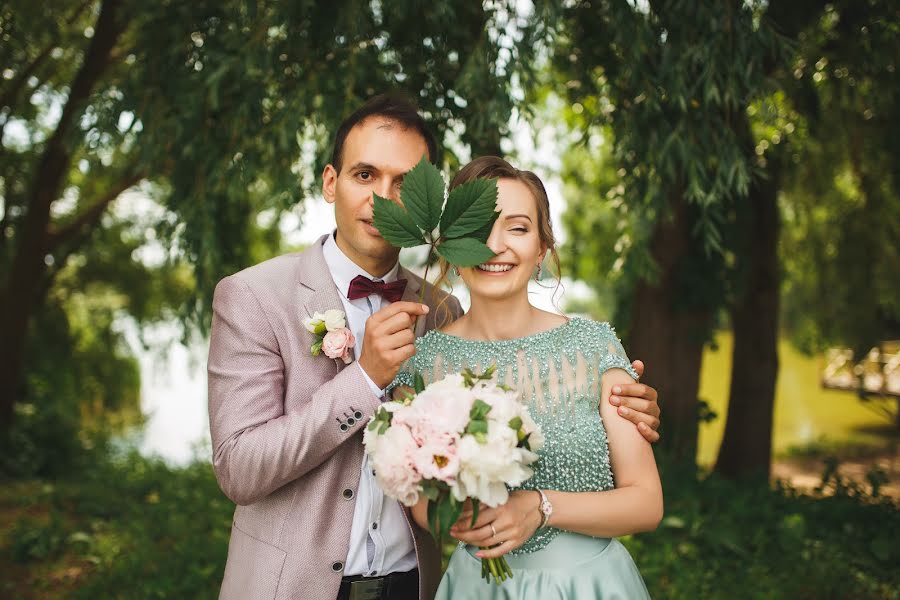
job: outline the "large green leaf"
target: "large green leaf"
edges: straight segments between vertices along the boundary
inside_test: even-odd
[[[494,212],[490,219],[480,228],[466,236],[475,239],[486,244],[496,221],[500,217],[500,212]]]
[[[446,240],[436,247],[437,253],[453,265],[460,267],[471,267],[486,262],[495,256],[495,253],[483,243],[473,238],[460,238],[454,239]]]
[[[479,230],[485,225],[487,221],[493,218],[496,209],[497,189],[497,182],[493,179],[477,179],[458,186],[450,192],[444,212],[440,220],[440,231],[443,238],[458,238]]]
[[[419,228],[429,233],[437,226],[441,216],[441,211],[444,201],[445,183],[439,170],[424,157],[404,178],[401,193],[401,199],[404,206]]]
[[[374,223],[384,239],[396,247],[413,247],[424,244],[425,240],[421,232],[409,214],[403,208],[393,201],[385,199],[375,194],[374,199]]]

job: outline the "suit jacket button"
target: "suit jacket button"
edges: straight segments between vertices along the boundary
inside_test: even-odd
[[[331,566],[333,572],[341,572],[344,566],[342,562],[336,561]]]
[[[353,498],[354,494],[353,490],[349,488],[347,488],[342,491],[342,494],[343,498],[349,500]]]

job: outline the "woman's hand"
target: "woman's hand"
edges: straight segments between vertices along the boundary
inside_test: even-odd
[[[470,527],[472,515],[471,505],[467,505],[457,522],[451,527],[450,532],[453,537],[465,543],[487,549],[476,553],[477,558],[496,558],[522,546],[535,532],[541,524],[542,518],[539,508],[541,499],[539,493],[533,490],[520,490],[511,493],[505,504],[494,508],[486,507],[479,511],[479,516],[474,525]]]

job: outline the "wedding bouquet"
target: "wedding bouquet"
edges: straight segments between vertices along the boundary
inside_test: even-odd
[[[480,503],[492,507],[506,503],[508,496],[507,486],[519,485],[533,475],[529,465],[537,460],[536,452],[543,445],[543,436],[515,391],[494,381],[492,366],[479,376],[468,369],[425,386],[420,373],[415,375],[415,394],[406,392],[403,399],[384,403],[374,415],[364,434],[364,443],[378,482],[386,494],[408,506],[416,504],[422,495],[428,499],[428,521],[431,532],[440,543],[461,514],[466,500],[471,500],[473,508],[472,524],[477,520]],[[482,575],[488,581],[501,582],[513,575],[504,558],[482,559]]]

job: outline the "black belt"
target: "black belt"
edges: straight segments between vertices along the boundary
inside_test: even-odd
[[[375,577],[355,576],[346,576],[342,578],[337,600],[418,600],[418,568],[407,572],[392,573],[384,576]]]

